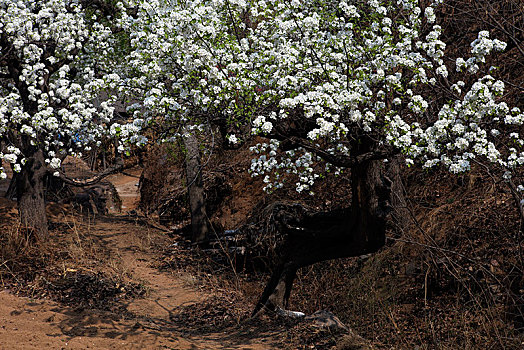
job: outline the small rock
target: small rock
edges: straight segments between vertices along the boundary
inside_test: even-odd
[[[280,316],[293,318],[298,319],[305,317],[305,314],[301,312],[295,311],[285,310],[279,307],[277,307],[275,311]]]

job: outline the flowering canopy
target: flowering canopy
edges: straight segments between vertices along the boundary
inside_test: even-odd
[[[0,3],[0,140],[4,141],[6,147],[0,158],[10,163],[15,171],[20,171],[26,161],[31,149],[41,149],[44,153],[45,161],[51,169],[58,169],[66,154],[79,154],[98,142],[107,132],[115,113],[111,97],[101,102],[102,90],[113,89],[119,84],[120,77],[112,72],[110,57],[115,54],[116,40],[109,27],[98,21],[94,11],[85,11],[77,0],[55,0],[39,1],[33,0],[15,1],[8,0]],[[4,169],[0,167],[0,177],[6,177]]]
[[[127,21],[132,38],[132,53],[128,61],[137,74],[128,84],[144,95],[143,104],[135,106],[137,115],[163,115],[186,122],[198,123],[198,116],[216,114],[233,123],[251,124],[253,133],[265,135],[272,139],[268,144],[259,144],[252,150],[263,154],[253,161],[251,170],[255,174],[266,174],[267,189],[282,186],[281,173],[290,172],[298,175],[297,191],[307,190],[318,176],[313,169],[313,162],[322,159],[336,166],[345,167],[367,158],[355,147],[364,137],[375,142],[368,157],[387,158],[392,148],[405,154],[408,164],[419,162],[424,168],[442,164],[455,174],[468,170],[473,159],[479,158],[509,169],[524,164],[523,142],[520,128],[524,120],[524,113],[496,99],[504,92],[504,83],[490,75],[481,75],[478,70],[492,52],[505,50],[506,43],[490,38],[488,31],[481,31],[472,44],[470,58],[457,58],[453,67],[443,61],[446,44],[440,40],[442,28],[436,23],[435,9],[441,1],[435,1],[422,9],[417,0],[370,0],[363,2],[328,0],[281,1],[203,0],[169,1],[139,1],[137,17]],[[434,86],[450,86],[448,102],[438,106],[432,95]],[[474,83],[468,86],[463,80],[448,84],[449,69],[473,76]],[[286,151],[277,151],[281,142],[291,140],[294,148]],[[500,142],[502,129],[508,132],[512,141],[511,145]],[[242,135],[229,135],[230,142],[238,142]]]
[[[269,136],[271,142],[253,147],[261,155],[251,163],[253,174],[266,174],[267,189],[281,186],[283,172],[297,173],[297,191],[307,190],[319,175],[313,170],[313,163],[320,159],[337,167],[348,167],[364,159],[386,159],[393,151],[405,153],[408,163],[418,162],[427,168],[441,163],[455,174],[468,170],[473,159],[480,158],[508,169],[524,164],[523,142],[520,128],[524,120],[524,113],[496,99],[504,92],[504,83],[489,75],[480,74],[479,69],[492,52],[503,50],[506,45],[482,30],[472,44],[470,58],[458,58],[452,67],[443,60],[446,44],[440,40],[441,27],[435,23],[438,0],[421,9],[417,0],[371,0],[364,2],[329,0],[279,1],[211,0],[127,0],[116,5],[121,13],[117,23],[130,37],[130,52],[117,68],[109,59],[118,45],[111,31],[93,15],[87,16],[77,1],[7,1],[0,6],[0,72],[2,79],[0,99],[0,135],[7,140],[7,152],[0,155],[17,169],[24,161],[23,149],[16,139],[43,146],[50,167],[59,167],[61,154],[75,154],[107,134],[142,145],[147,139],[136,135],[140,128],[161,116],[184,132],[200,125],[205,118],[218,117],[234,125],[251,125],[253,133]],[[134,119],[129,125],[114,124],[111,100],[96,104],[104,88],[138,102],[129,107]],[[432,96],[433,87],[448,84],[449,70],[456,70],[475,77],[473,84],[467,84],[471,79],[449,83],[449,101],[439,106]],[[358,146],[363,139],[372,140],[373,146],[363,152]],[[243,139],[244,135],[228,135],[233,144]],[[501,132],[507,133],[511,143],[501,142]],[[282,141],[290,143],[292,147],[279,147]]]

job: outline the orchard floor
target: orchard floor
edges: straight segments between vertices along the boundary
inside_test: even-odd
[[[162,272],[151,266],[154,262],[155,254],[137,249],[137,236],[144,227],[104,220],[93,225],[91,232],[107,247],[111,247],[112,263],[133,281],[144,284],[147,292],[145,297],[124,302],[125,313],[91,309],[80,309],[49,300],[15,296],[8,290],[0,291],[0,349],[192,349],[269,349],[270,334],[251,339],[239,335],[237,339],[230,334],[214,333],[199,336],[184,334],[183,330],[188,330],[185,325],[179,326],[171,321],[170,317],[177,309],[201,303],[213,295],[204,290],[191,287],[190,282],[194,277],[187,273]],[[151,235],[158,234],[150,230]]]
[[[56,291],[53,280],[46,280],[46,274],[27,288],[18,288],[15,277],[15,283],[0,282],[4,287],[0,294],[0,349],[10,350],[15,349],[262,349],[283,348],[282,329],[274,326],[261,326],[260,321],[248,321],[249,309],[253,306],[246,303],[236,304],[235,299],[226,287],[220,289],[220,282],[210,276],[208,283],[186,269],[159,269],[163,249],[174,242],[165,233],[130,215],[116,214],[95,218],[51,207],[50,220],[54,235],[63,236],[55,245],[62,245],[67,258],[61,260],[61,266],[55,267],[56,275],[64,276],[96,276],[102,272],[106,276],[117,276],[121,284],[133,285],[144,291],[139,297],[115,299],[111,307],[86,307],[76,303],[70,295],[81,292],[71,289],[61,290],[62,301],[52,297],[53,293],[46,293],[45,285]],[[123,213],[133,208],[136,199],[137,177],[120,175],[109,179],[115,184],[123,201]],[[0,205],[4,218],[15,211],[3,201]],[[225,307],[233,311],[224,313]],[[300,346],[295,343],[291,348]]]

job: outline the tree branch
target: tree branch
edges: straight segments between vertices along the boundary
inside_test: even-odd
[[[282,141],[289,142],[295,146],[301,147],[311,152],[320,157],[324,160],[338,167],[350,168],[368,161],[384,159],[395,154],[394,150],[388,149],[376,150],[353,156],[339,154],[339,155],[330,153],[323,149],[312,145],[297,137],[291,136],[293,137],[283,138]]]
[[[66,175],[62,170],[58,170],[59,178],[69,185],[80,187],[88,186],[96,184],[102,180],[106,177],[113,174],[118,173],[124,170],[132,168],[135,165],[124,165],[123,159],[119,159],[118,163],[102,172],[90,178],[80,180],[72,178]]]

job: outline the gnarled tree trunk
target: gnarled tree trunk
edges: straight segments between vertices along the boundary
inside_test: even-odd
[[[281,257],[253,313],[255,315],[262,310],[277,310],[286,308],[295,276],[298,269],[318,262],[338,258],[358,256],[375,252],[385,244],[386,218],[390,211],[391,187],[391,181],[384,174],[384,163],[379,160],[365,162],[356,166],[351,169],[352,193],[352,203],[351,208],[324,213],[293,212],[282,210],[277,216],[281,229],[286,237],[281,250]]]
[[[43,152],[38,150],[28,157],[27,161],[15,178],[16,184],[16,193],[19,213],[22,225],[35,233],[38,240],[43,241],[48,238],[48,233],[47,218],[45,209],[44,186],[44,177],[47,171],[44,160]]]
[[[186,175],[190,208],[191,215],[192,237],[192,243],[201,244],[207,241],[209,228],[206,211],[204,189],[203,185],[202,172],[200,161],[200,156],[199,143],[197,137],[191,133],[186,137],[184,137],[184,144],[187,152],[186,159]]]
[[[13,173],[13,175],[11,179],[7,190],[5,196],[5,198],[12,200],[14,200],[15,199],[17,194],[16,191],[16,178],[18,175],[18,173]]]

